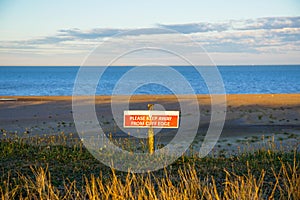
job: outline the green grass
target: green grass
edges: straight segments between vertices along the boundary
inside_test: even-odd
[[[36,199],[154,199],[256,199],[274,198],[295,199],[296,195],[300,195],[300,172],[299,167],[300,153],[296,151],[283,152],[275,148],[271,149],[263,148],[251,153],[245,152],[231,157],[219,156],[200,158],[194,155],[184,155],[171,165],[164,169],[149,173],[141,174],[119,172],[102,164],[91,155],[84,147],[78,138],[62,135],[42,138],[36,137],[25,139],[15,138],[2,140],[0,144],[0,198],[5,199],[23,198]]]

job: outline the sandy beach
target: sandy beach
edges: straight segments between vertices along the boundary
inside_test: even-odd
[[[269,140],[274,140],[285,146],[291,146],[288,144],[295,144],[299,143],[300,133],[300,94],[248,94],[242,95],[227,95],[227,108],[225,124],[218,144],[215,148],[228,149],[236,149],[237,146],[243,146]],[[53,96],[49,97],[45,96],[32,97],[14,96],[2,96],[0,99],[0,137],[9,137],[14,135],[18,135],[24,137],[38,135],[45,136],[63,133],[77,135],[73,118],[72,107],[72,96]],[[119,129],[114,122],[111,110],[111,96],[97,96],[95,100],[95,106],[99,122],[105,133],[110,133],[115,137],[122,135]],[[130,109],[141,110],[147,110],[147,103],[159,104],[167,110],[180,110],[177,98],[171,95],[138,95],[130,97]],[[209,95],[197,95],[198,100],[201,120],[197,135],[196,140],[201,140],[205,134],[211,118],[211,99]],[[166,143],[176,134],[176,130],[172,130],[164,129],[156,136],[160,138],[160,143]],[[115,103],[126,103],[124,96],[113,97]],[[191,96],[179,96],[180,99],[189,103]],[[86,103],[83,100],[82,105]]]

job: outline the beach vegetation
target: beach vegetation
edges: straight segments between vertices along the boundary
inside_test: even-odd
[[[58,135],[20,138],[19,137],[3,138],[0,145],[0,198],[5,199],[297,199],[300,195],[300,170],[299,166],[300,156],[298,150],[284,151],[269,143],[265,146],[250,152],[246,151],[232,155],[225,152],[218,154],[210,155],[203,158],[198,157],[196,152],[183,155],[172,164],[161,170],[139,174],[128,172],[121,172],[104,165],[93,157],[75,134],[67,135],[62,132]],[[122,145],[135,146],[133,141],[127,139]],[[140,152],[147,148],[145,144],[138,147]]]

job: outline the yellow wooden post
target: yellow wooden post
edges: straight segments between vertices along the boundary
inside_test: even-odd
[[[154,133],[152,125],[152,122],[148,130],[148,141],[149,153],[152,154],[153,154],[155,150],[154,141],[155,143],[154,138]],[[149,111],[153,110],[153,106],[155,105],[152,104],[148,104],[148,109]]]

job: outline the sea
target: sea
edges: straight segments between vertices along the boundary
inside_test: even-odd
[[[173,94],[182,93],[207,94],[212,93],[208,86],[205,77],[192,66],[175,66],[171,67],[171,75],[162,67],[153,66],[152,71],[146,74],[133,73],[128,77],[128,73],[137,67],[130,66],[113,66],[108,68],[102,67],[95,67],[100,69],[104,72],[95,84],[97,85],[95,92],[96,95],[103,95],[122,94],[126,95],[139,94]],[[0,96],[68,96],[73,95],[74,85],[78,79],[80,67],[76,66],[64,67],[66,66],[57,66],[53,67],[45,66],[0,66]],[[250,66],[218,66],[217,69],[221,82],[216,82],[216,85],[222,85],[226,94],[251,94],[300,93],[300,65],[275,65],[265,66],[252,65]],[[123,85],[127,86],[117,93],[115,91],[117,86]],[[186,87],[188,85],[193,90],[176,90],[176,88]],[[153,81],[150,77],[158,77],[161,82]],[[139,80],[139,83],[134,82]],[[87,83],[89,82],[87,76]],[[209,67],[206,67],[209,71]],[[214,76],[214,74],[209,75]]]

